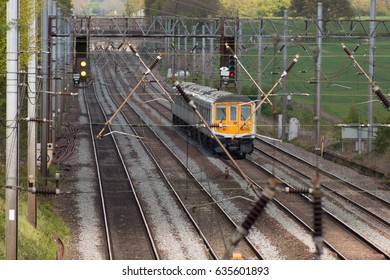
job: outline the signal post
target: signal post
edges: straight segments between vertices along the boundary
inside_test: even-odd
[[[89,43],[88,40],[89,40],[87,36],[82,36],[80,37],[76,37],[74,49],[75,49],[74,59],[73,72],[73,77],[72,75],[74,85],[79,87],[87,81],[87,77],[89,76],[89,66],[88,47]]]
[[[235,36],[223,36],[221,38],[220,51],[221,55],[220,60],[220,88],[225,88],[231,86],[236,87],[237,75],[236,58],[226,49],[226,43],[232,50],[234,54],[235,50]]]

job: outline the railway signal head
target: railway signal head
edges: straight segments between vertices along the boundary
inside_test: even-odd
[[[234,56],[232,55],[230,56],[229,57],[229,78],[231,79],[235,79],[236,75],[236,60]]]
[[[80,76],[82,77],[86,77],[87,73],[86,70],[87,62],[84,60],[83,59],[80,63],[81,70],[80,72]]]
[[[77,58],[77,73],[79,74],[80,80],[81,81],[85,81],[87,76],[88,76],[89,72],[89,62],[87,58],[85,57],[80,57],[82,58]]]

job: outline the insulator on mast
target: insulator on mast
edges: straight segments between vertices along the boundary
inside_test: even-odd
[[[343,44],[342,45],[343,49],[345,52],[349,57],[353,56],[350,50]]]
[[[293,194],[309,194],[313,191],[312,190],[311,188],[306,188],[302,187],[298,188],[293,188],[287,187],[282,190],[282,191],[286,193]]]
[[[176,82],[175,85],[178,91],[190,107],[194,109],[192,110],[196,110],[197,108],[195,104],[188,94],[184,92],[184,91],[180,85],[180,83],[178,82]]]
[[[151,73],[149,72],[154,69],[158,62],[160,61],[161,57],[162,56],[158,55],[151,65],[148,70],[145,74]]]
[[[372,91],[376,94],[378,98],[383,104],[388,111],[390,111],[390,102],[387,98],[383,92],[378,86],[374,86],[372,89]]]

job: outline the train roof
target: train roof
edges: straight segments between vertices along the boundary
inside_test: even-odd
[[[181,86],[186,93],[193,96],[193,98],[204,100],[211,103],[218,102],[250,102],[251,100],[246,96],[233,94],[233,93],[209,87],[200,85],[190,82],[181,82]]]
[[[241,102],[249,102],[252,100],[246,96],[242,95],[237,95],[232,94],[228,95],[222,96],[216,99],[216,102],[226,102],[231,101],[236,102],[234,101]]]

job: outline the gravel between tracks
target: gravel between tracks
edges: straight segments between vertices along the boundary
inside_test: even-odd
[[[280,225],[280,227],[294,235],[301,242],[307,246],[307,250],[310,254],[315,252],[315,248],[312,240],[312,236],[307,233],[288,217],[279,210],[272,203],[267,205],[266,212],[273,222]],[[292,249],[293,244],[289,244],[290,247],[275,246],[273,241],[268,238],[265,229],[252,228],[249,235],[251,239],[266,259],[285,259],[290,257],[287,256]],[[207,177],[204,165],[192,159],[188,159],[188,167],[196,176],[198,180],[208,185],[210,194],[211,192],[216,200],[222,201],[228,198],[221,190],[219,186],[211,182]],[[233,199],[219,203],[225,211],[239,224],[244,220],[247,214],[239,210]],[[164,141],[169,144],[182,161],[186,163],[187,157],[186,151],[174,144],[167,134],[157,126],[153,126],[155,130]],[[213,165],[215,169],[218,169],[220,174],[224,174],[224,167],[219,160],[210,156],[207,152],[203,152],[203,160],[205,159]],[[231,173],[232,179],[238,183],[242,189],[246,191],[247,196],[256,199],[254,193],[248,189],[244,180],[232,171]],[[144,120],[148,123],[155,124],[155,120],[160,118],[163,127],[171,126],[169,122],[165,123],[155,111],[150,111],[150,114]],[[322,259],[334,259],[334,256],[326,249]],[[141,103],[137,96],[133,96],[137,101]],[[185,138],[184,134],[178,133],[183,139]],[[276,232],[273,235],[278,236]],[[296,254],[293,258],[297,258]],[[275,229],[279,228],[276,225]],[[195,143],[193,145],[199,145]]]
[[[102,232],[97,204],[99,199],[96,190],[96,183],[92,180],[95,176],[95,168],[92,153],[91,140],[85,106],[83,97],[80,96],[70,104],[70,112],[66,121],[77,123],[78,127],[76,148],[73,156],[68,161],[69,168],[62,171],[61,177],[70,179],[64,179],[60,189],[64,192],[68,192],[72,194],[65,194],[56,199],[56,210],[61,213],[74,234],[69,249],[66,253],[67,259],[79,259],[84,260],[105,259],[104,248],[100,232]],[[315,249],[311,237],[274,206],[271,204],[266,207],[266,213],[304,244],[307,246],[307,250],[312,253]],[[261,231],[256,229],[251,231],[251,235],[255,240],[265,258],[270,259],[284,259],[286,248],[277,248],[265,236]],[[330,162],[319,159],[319,163],[341,177],[360,182],[362,186],[368,188],[372,187],[372,182],[369,177],[360,174],[348,168],[343,168]],[[239,210],[232,201],[226,201],[221,205],[237,221],[243,221],[246,214]],[[291,145],[283,143],[284,149],[292,150],[301,157],[312,158],[313,161],[318,160],[315,156]],[[205,180],[203,167],[190,159],[189,165],[194,174],[198,174],[200,180]],[[210,184],[210,189],[217,199],[225,199],[224,195],[216,185]],[[223,168],[217,160],[205,154],[204,156],[224,173]],[[172,147],[179,152],[179,156],[182,160],[186,160],[186,153],[177,146]],[[377,190],[383,199],[390,200],[390,193],[382,190]],[[236,175],[232,174],[234,180],[240,183],[242,189],[246,189],[245,183]],[[333,259],[333,255],[326,250],[323,259]],[[187,257],[179,254],[175,256],[171,253],[171,259],[182,259]],[[163,216],[161,212],[154,216],[154,220],[158,221]],[[159,242],[172,242],[173,239],[164,238]],[[247,195],[255,197],[249,190]],[[159,134],[164,138],[164,134],[161,130]],[[201,259],[205,257],[201,254],[197,258]],[[151,204],[156,203],[151,200]]]
[[[74,234],[67,258],[71,259],[90,260],[105,259],[101,234],[102,230],[100,223],[99,212],[97,205],[99,199],[95,190],[97,185],[92,180],[95,176],[95,170],[91,147],[88,122],[83,99],[80,95],[77,102],[72,103],[70,110],[75,112],[68,114],[70,118],[79,125],[76,148],[68,170],[63,171],[62,178],[74,178],[61,187],[64,192],[69,192],[73,194],[61,196],[62,199],[58,199],[58,208]],[[315,249],[310,235],[305,234],[303,230],[277,209],[271,203],[266,210],[267,215],[284,227],[301,242],[307,246],[307,250],[311,255]],[[294,250],[290,248],[275,247],[262,230],[252,229],[250,235],[266,259],[286,259],[285,251]],[[233,201],[222,202],[222,207],[239,223],[244,220],[247,213],[240,212]],[[202,166],[190,159],[189,166],[193,173],[198,175],[201,181],[207,180]],[[220,200],[226,198],[216,185],[209,183],[210,191]],[[224,168],[217,159],[205,154],[204,155],[222,173]],[[165,238],[158,241],[163,246],[178,237],[164,234]],[[179,253],[167,252],[171,259],[184,259],[189,257]],[[242,189],[246,189],[245,183],[238,175],[232,174],[233,179],[239,183]],[[178,147],[173,146],[182,160],[186,160],[186,153]],[[189,255],[197,256],[193,259],[205,259],[204,255],[196,250]],[[153,220],[158,221],[162,219],[164,213],[160,212],[155,214]],[[332,255],[325,251],[323,259],[333,259]],[[188,244],[194,244],[192,238],[189,234]],[[167,137],[163,131],[159,131],[161,138]],[[247,194],[255,198],[249,189]],[[150,205],[154,204],[153,199],[150,198]],[[172,204],[165,200],[165,205]],[[145,172],[141,167],[140,173]]]
[[[105,259],[104,246],[101,233],[103,229],[100,223],[101,220],[97,213],[101,212],[97,206],[99,199],[96,183],[94,179],[96,176],[96,170],[93,157],[91,139],[86,109],[82,95],[80,95],[70,103],[69,113],[67,118],[69,122],[73,122],[79,129],[76,135],[76,145],[74,153],[65,164],[68,167],[61,172],[61,190],[64,194],[56,198],[56,203],[55,208],[62,216],[70,228],[72,233],[72,237],[70,244],[65,253],[67,259],[82,260],[98,260]]]

